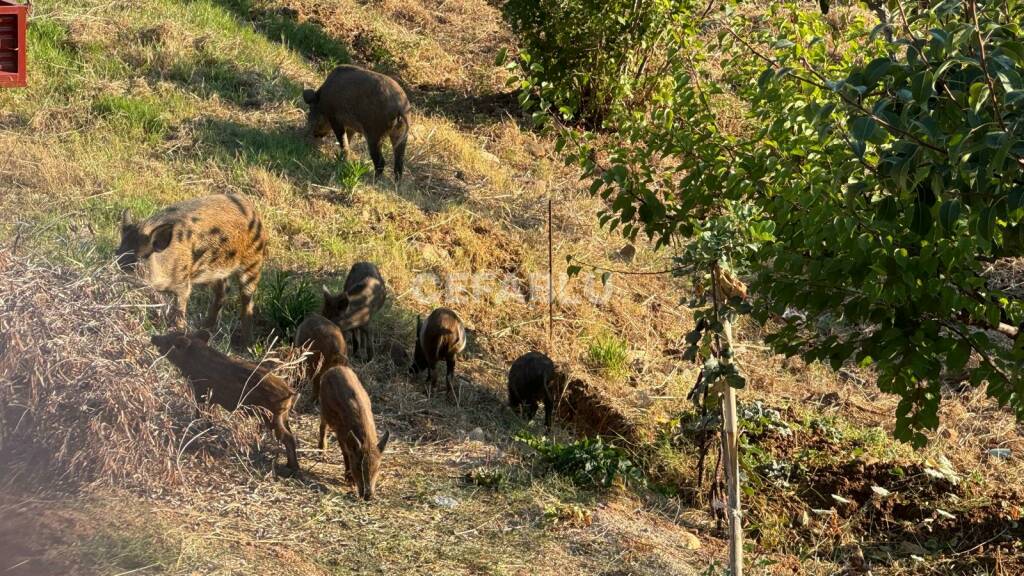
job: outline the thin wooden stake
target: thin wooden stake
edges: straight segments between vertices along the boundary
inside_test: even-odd
[[[725,455],[725,466],[728,494],[728,514],[730,537],[729,543],[730,557],[730,573],[734,576],[743,576],[743,534],[739,479],[738,426],[736,392],[727,382],[721,382],[724,389],[721,400],[723,413],[723,427],[722,442]],[[722,322],[727,341],[731,346],[732,335],[730,319],[726,318]]]
[[[547,350],[548,357],[552,357],[553,353],[552,345],[553,339],[553,308],[554,296],[553,273],[553,244],[552,221],[552,199],[549,192],[548,199],[548,212],[547,217],[548,233],[548,298],[549,302],[548,319]]]
[[[730,576],[743,576],[743,534],[739,479],[738,426],[737,410],[735,389],[729,385],[727,381],[722,380],[717,384],[723,416],[721,441],[726,478],[728,497],[727,513],[729,522],[729,532]],[[716,333],[717,353],[723,358],[725,349],[732,350],[733,337],[730,314],[720,315],[719,298],[720,287],[718,282],[720,272],[719,265],[716,261],[712,267],[712,295],[715,317],[720,323],[725,340],[724,346]]]

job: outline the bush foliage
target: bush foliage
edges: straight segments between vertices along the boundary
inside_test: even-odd
[[[733,1],[672,3],[674,28],[663,50],[665,75],[641,106],[618,106],[604,123],[616,129],[615,140],[576,131],[561,131],[568,156],[584,169],[592,193],[608,202],[600,222],[632,239],[642,233],[661,246],[674,246],[682,265],[721,266],[751,280],[752,315],[773,328],[769,341],[781,352],[840,367],[849,361],[874,366],[881,390],[899,395],[896,436],[922,445],[925,430],[937,426],[942,376],[961,373],[1024,418],[1024,338],[1013,338],[1024,319],[1023,301],[990,285],[983,270],[998,257],[1022,255],[1021,226],[1024,213],[1024,2],[935,1],[891,4],[892,21],[879,24],[875,15],[857,6],[835,7],[827,17],[798,2],[774,1],[752,10]],[[551,108],[549,63],[563,61],[549,55],[522,85],[536,106]],[[560,20],[558,38],[592,37],[586,18]],[[630,22],[632,5],[602,5],[603,19]],[[569,46],[567,58],[592,48],[593,44]],[[535,43],[528,34],[524,41],[528,54]]]
[[[555,109],[564,120],[600,129],[606,120],[621,110],[640,105],[652,96],[670,60],[665,52],[673,46],[672,38],[682,3],[671,0],[640,1],[628,0],[511,0],[502,7],[506,19],[523,44],[517,64],[524,73],[517,80],[521,89],[535,96],[536,100],[522,99],[528,108],[536,104],[537,110]]]

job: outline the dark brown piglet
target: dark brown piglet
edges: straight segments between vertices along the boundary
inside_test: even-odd
[[[465,328],[461,320],[455,312],[447,308],[437,308],[430,314],[425,322],[417,317],[417,336],[411,373],[417,374],[425,370],[428,372],[427,385],[432,390],[436,383],[435,365],[442,360],[446,361],[446,385],[450,396],[458,401],[458,396],[455,389],[455,371],[457,356],[466,346]]]
[[[321,315],[314,313],[306,317],[297,329],[294,342],[297,347],[304,348],[308,347],[311,354],[307,359],[307,373],[312,384],[314,398],[319,399],[320,380],[323,373],[331,367],[348,364],[347,346],[341,330],[335,323]]]
[[[336,323],[349,339],[353,355],[361,352],[365,358],[373,355],[370,340],[369,323],[371,319],[383,306],[386,300],[386,286],[377,266],[368,262],[356,262],[350,271],[346,279],[343,292],[333,296],[325,286],[323,290],[324,303],[322,315]]]
[[[296,399],[296,395],[289,385],[261,365],[228,356],[208,346],[209,332],[202,331],[192,335],[176,332],[152,336],[151,341],[164,356],[181,371],[193,388],[197,402],[206,399],[231,411],[243,406],[252,406],[266,409],[259,412],[266,426],[272,429],[276,437],[285,447],[289,467],[295,472],[299,471],[295,439],[289,424],[289,413]]]
[[[567,375],[557,369],[553,361],[541,352],[534,351],[522,355],[512,363],[508,376],[508,398],[510,407],[529,422],[536,414],[540,402],[544,402],[545,412],[545,427],[550,433],[554,408],[564,389]]]
[[[373,499],[380,468],[381,456],[385,449],[390,435],[388,430],[378,439],[369,397],[353,370],[346,366],[337,366],[326,371],[322,376],[320,392],[321,415],[319,449],[325,449],[328,429],[332,430],[342,451],[348,482],[355,482],[360,497],[366,500]]]

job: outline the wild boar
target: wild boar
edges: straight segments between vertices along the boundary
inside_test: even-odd
[[[307,89],[303,90],[303,99],[308,106],[307,121],[307,132],[312,138],[321,139],[332,130],[340,145],[343,157],[348,158],[349,138],[355,133],[361,133],[365,136],[375,169],[375,180],[383,174],[385,163],[381,150],[381,140],[386,135],[391,141],[394,157],[396,188],[402,177],[406,144],[409,130],[410,105],[404,90],[396,81],[388,76],[350,65],[343,65],[333,70],[318,90]]]
[[[417,374],[424,370],[428,371],[427,382],[428,390],[432,390],[436,384],[435,366],[438,361],[445,360],[447,369],[446,376],[446,384],[449,394],[458,401],[458,397],[454,385],[454,373],[457,355],[464,350],[466,343],[465,329],[461,320],[455,312],[447,308],[437,308],[430,314],[425,323],[417,316],[417,338],[415,347],[413,364],[410,368],[410,373]]]
[[[337,324],[348,337],[354,355],[363,350],[364,357],[372,357],[372,348],[370,344],[369,322],[374,314],[381,309],[386,300],[386,286],[377,266],[368,262],[358,262],[353,265],[346,279],[343,292],[335,296],[327,288],[323,287],[324,306],[321,314]]]
[[[122,213],[120,246],[116,250],[117,262],[124,271],[133,271],[145,282],[156,290],[174,296],[169,320],[175,329],[184,329],[188,302],[193,285],[211,284],[213,294],[204,326],[211,329],[216,326],[226,289],[226,280],[234,275],[239,285],[241,302],[240,344],[247,344],[251,340],[254,296],[266,257],[267,237],[259,215],[245,197],[235,194],[220,194],[190,199],[167,207],[141,222],[133,222],[128,210]]]
[[[191,384],[197,403],[206,399],[232,411],[242,406],[261,407],[267,411],[258,411],[265,425],[271,429],[276,437],[285,447],[289,467],[294,473],[299,471],[295,438],[289,425],[289,413],[297,397],[291,387],[264,367],[244,360],[230,357],[208,346],[209,332],[201,331],[191,335],[178,332],[152,336],[151,341],[163,356],[176,366]]]
[[[508,394],[509,406],[528,421],[533,419],[538,409],[539,402],[543,401],[545,409],[545,427],[550,432],[555,405],[561,396],[566,384],[566,374],[557,369],[553,361],[541,352],[533,351],[522,355],[512,363],[508,376]]]
[[[355,483],[360,497],[369,501],[375,496],[375,488],[380,468],[381,456],[389,440],[390,432],[386,430],[382,437],[378,439],[369,397],[355,373],[348,366],[336,366],[326,371],[322,377],[320,391],[321,418],[320,425],[319,450],[325,450],[328,427],[333,431],[342,452],[346,470],[346,481]]]
[[[299,347],[308,347],[313,354],[307,358],[307,373],[312,384],[313,394],[313,399],[319,399],[320,380],[323,373],[331,367],[348,364],[347,347],[342,331],[335,323],[319,314],[313,313],[306,317],[297,329],[294,344]]]

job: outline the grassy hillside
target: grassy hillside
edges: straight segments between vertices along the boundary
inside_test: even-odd
[[[641,245],[631,260],[618,255],[623,241],[596,228],[596,204],[554,153],[551,140],[527,127],[493,57],[514,42],[493,3],[482,0],[193,0],[139,0],[130,3],[45,1],[34,4],[30,32],[30,87],[0,94],[0,183],[0,302],[11,321],[0,328],[46,326],[18,343],[63,386],[103,389],[102,406],[120,406],[116,391],[146,388],[154,397],[136,409],[152,418],[150,435],[135,434],[130,413],[106,430],[71,401],[61,405],[88,434],[45,445],[71,473],[42,494],[26,451],[4,444],[7,469],[0,557],[25,559],[19,571],[158,574],[697,574],[723,560],[724,548],[704,489],[696,489],[696,443],[687,425],[695,418],[686,399],[697,369],[678,360],[681,339],[692,323],[684,303],[688,287],[659,276],[615,276],[607,288],[596,274],[569,280],[560,271],[566,255],[615,269],[662,270],[665,257]],[[1009,544],[1020,516],[1023,443],[1012,416],[973,394],[952,399],[931,447],[917,455],[888,436],[895,401],[876,392],[866,371],[801,365],[770,356],[750,327],[741,331],[743,364],[750,368],[747,417],[753,573],[835,573],[855,563],[858,542],[879,573],[996,573],[1022,566],[1022,550]],[[320,284],[338,287],[352,261],[378,262],[389,286],[390,302],[374,322],[377,354],[354,365],[373,399],[378,425],[393,431],[377,502],[363,504],[342,481],[340,453],[313,451],[317,415],[307,410],[297,416],[303,477],[283,480],[273,472],[281,451],[269,435],[254,445],[251,426],[215,413],[193,427],[180,378],[148,345],[148,334],[161,328],[145,303],[150,296],[129,286],[109,264],[123,208],[141,216],[177,200],[231,189],[252,197],[270,230],[270,262],[258,299],[259,340],[246,354],[289,360],[288,331],[315,302]],[[557,303],[552,352],[637,431],[620,442],[647,473],[651,488],[588,489],[542,467],[533,451],[511,438],[525,426],[503,405],[506,366],[523,351],[546,348],[547,196],[553,203]],[[316,86],[334,65],[348,61],[395,75],[415,104],[405,180],[397,191],[389,177],[373,186],[365,144],[357,138],[353,163],[339,162],[336,142],[310,143],[303,138],[302,87]],[[395,358],[410,354],[415,316],[442,304],[457,309],[471,330],[470,348],[460,368],[461,406],[425,394]],[[135,445],[103,451],[103,466],[83,466],[96,450],[72,451],[85,436],[90,443],[128,439]],[[956,487],[926,480],[947,461],[959,477]],[[875,508],[870,489],[878,484],[902,495]],[[215,341],[225,350],[235,315],[229,308]],[[986,456],[994,446],[1013,449],[1009,461]],[[21,364],[0,382],[15,389]],[[557,429],[558,441],[572,441],[574,426]],[[105,370],[64,371],[79,361]],[[771,470],[793,466],[780,483]],[[190,310],[203,310],[200,289]]]

